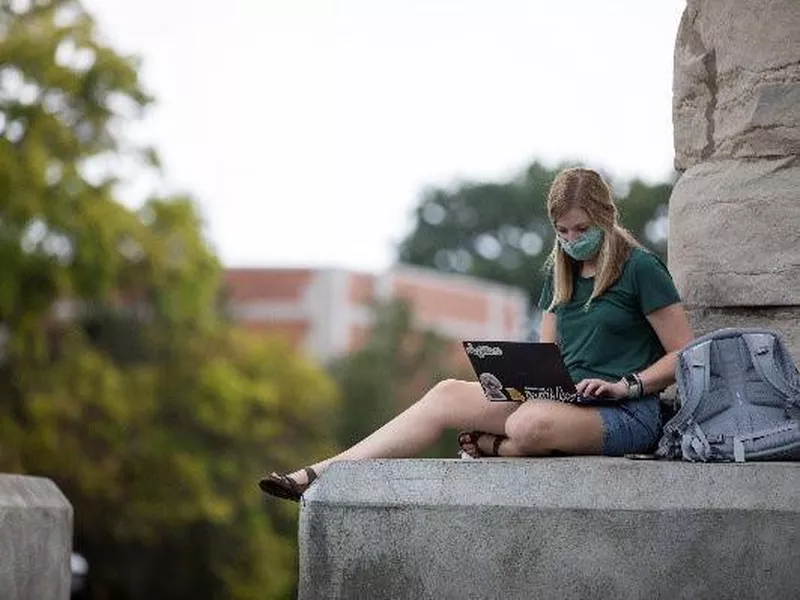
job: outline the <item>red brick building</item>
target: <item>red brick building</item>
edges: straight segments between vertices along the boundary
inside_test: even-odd
[[[380,275],[335,269],[234,268],[226,270],[225,276],[230,313],[236,322],[252,331],[283,335],[296,347],[323,362],[358,348],[369,334],[372,317],[370,304],[373,299],[386,300],[401,298],[409,302],[419,325],[454,340],[474,338],[517,340],[523,338],[528,319],[528,302],[523,290],[480,279],[404,265],[399,265]]]

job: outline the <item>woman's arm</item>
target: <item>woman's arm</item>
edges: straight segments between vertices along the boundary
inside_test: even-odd
[[[686,311],[679,302],[654,311],[646,316],[657,335],[666,353],[661,359],[638,374],[644,387],[644,394],[662,390],[675,382],[675,374],[678,351],[693,340],[693,335]]]
[[[540,327],[540,342],[547,343],[556,343],[556,316],[554,313],[544,311]]]
[[[675,373],[678,351],[692,340],[693,336],[686,312],[680,302],[650,312],[646,317],[657,335],[666,353],[661,359],[642,371],[638,375],[644,387],[643,394],[655,393],[667,387],[675,382]],[[604,396],[623,400],[628,395],[628,384],[623,380],[613,383],[597,379],[586,379],[577,384],[578,392],[585,395]],[[544,332],[544,320],[542,330]]]

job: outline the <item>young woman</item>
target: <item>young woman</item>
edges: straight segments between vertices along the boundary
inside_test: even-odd
[[[541,342],[557,342],[579,393],[591,401],[578,404],[539,400],[521,403],[487,401],[479,383],[453,380],[441,381],[413,405],[359,443],[336,456],[289,474],[271,473],[258,483],[264,492],[277,497],[298,500],[307,487],[334,461],[415,456],[433,445],[447,428],[463,429],[458,441],[463,451],[472,456],[539,456],[553,454],[601,454],[614,456],[648,451],[656,445],[662,426],[657,393],[674,382],[677,351],[692,340],[692,332],[671,277],[659,258],[645,250],[619,223],[617,210],[608,186],[597,172],[579,167],[560,172],[548,193],[547,209],[557,237],[548,263],[550,271],[538,305],[545,311],[541,327]]]

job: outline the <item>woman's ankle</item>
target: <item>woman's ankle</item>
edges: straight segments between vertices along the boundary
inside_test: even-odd
[[[302,468],[289,474],[290,477],[302,484],[306,484],[309,478],[314,479],[320,476],[327,468],[332,461],[328,460],[325,460]],[[307,470],[311,470],[314,475],[310,475]]]

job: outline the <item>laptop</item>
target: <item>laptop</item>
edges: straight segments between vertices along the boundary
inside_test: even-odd
[[[580,403],[590,401],[590,398],[579,395],[568,373],[558,346],[553,343],[470,340],[461,342],[488,400],[493,401],[508,401],[523,402],[530,399],[541,399]]]

